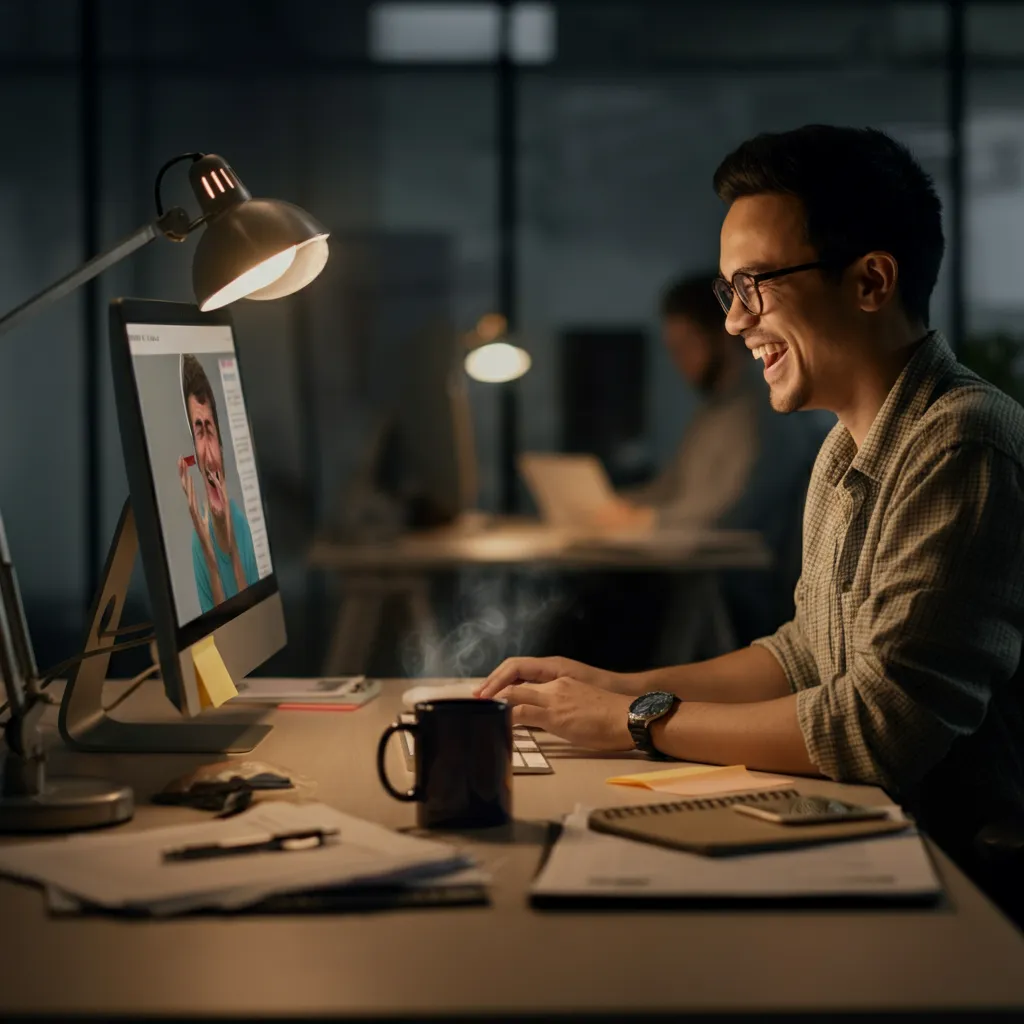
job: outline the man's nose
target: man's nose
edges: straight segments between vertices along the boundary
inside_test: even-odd
[[[750,313],[734,291],[732,303],[726,317],[725,326],[728,333],[735,336],[741,335],[744,330],[748,329],[756,324],[758,317]]]

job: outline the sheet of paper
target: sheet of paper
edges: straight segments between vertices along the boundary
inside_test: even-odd
[[[938,893],[940,886],[921,838],[913,831],[887,836],[772,852],[722,857],[706,857],[593,831],[587,826],[588,809],[579,808],[565,820],[564,830],[531,890],[534,894],[565,896],[623,895],[647,897],[724,897],[865,896],[917,897]]]
[[[244,907],[270,895],[347,884],[373,884],[439,876],[467,866],[467,857],[450,845],[395,833],[379,825],[348,816],[323,804],[262,803],[234,818],[139,832],[76,836],[54,841],[24,843],[0,848],[0,874],[55,886],[79,900],[111,908],[144,908],[159,914],[171,914],[204,907]],[[183,845],[216,842],[243,837],[266,837],[275,833],[312,828],[338,828],[341,842],[305,851],[260,853],[168,864],[163,861],[164,850]]]
[[[193,645],[191,649],[202,707],[219,707],[238,693],[237,689],[215,644],[214,634],[210,634]]]
[[[793,784],[793,779],[781,776],[752,772],[742,765],[727,766],[686,765],[666,770],[610,778],[605,781],[612,784],[637,787],[682,796],[706,796],[780,788]]]

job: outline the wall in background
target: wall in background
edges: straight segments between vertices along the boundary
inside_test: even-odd
[[[533,6],[553,11],[554,42],[522,64],[519,82],[519,320],[535,365],[522,383],[521,448],[553,448],[561,435],[557,339],[574,326],[641,327],[648,337],[647,455],[656,462],[671,452],[694,404],[657,343],[657,295],[669,277],[715,265],[721,209],[709,186],[714,166],[728,150],[755,131],[791,127],[814,120],[880,125],[912,144],[948,198],[944,3],[733,3],[725,26],[718,4],[598,1]],[[221,152],[255,193],[290,198],[314,212],[338,236],[443,238],[451,255],[449,311],[462,330],[495,305],[497,260],[495,87],[492,66],[470,54],[460,62],[377,63],[369,47],[372,3],[186,1],[169,12],[130,0],[98,0],[100,90],[100,237],[107,244],[152,216],[152,176],[166,157],[191,148]],[[0,447],[0,498],[44,662],[69,653],[78,639],[85,602],[83,505],[87,488],[101,488],[104,533],[112,533],[126,490],[107,364],[105,316],[100,395],[88,411],[82,387],[81,304],[73,297],[0,348],[0,414],[9,442]],[[18,152],[0,171],[0,301],[6,309],[83,257],[77,63],[82,2],[11,0],[0,7],[0,120]],[[302,555],[325,501],[307,414],[311,353],[337,353],[331,374],[333,490],[356,468],[378,411],[365,392],[359,333],[316,313],[330,303],[301,297],[276,304],[241,304],[236,315],[256,440],[290,609],[301,609],[310,593]],[[1024,19],[1024,3],[969,6],[968,179],[968,323],[1014,324],[1020,304],[1014,290],[1024,206],[1024,57],[1011,26]],[[188,301],[190,243],[159,242],[101,279],[101,303],[123,294]],[[484,384],[470,386],[481,463],[482,505],[492,507],[497,493],[495,393]],[[81,427],[88,414],[100,417],[103,454],[100,479],[85,480]],[[317,289],[339,289],[347,269],[341,245]],[[950,323],[950,289],[944,276],[935,301],[934,322]],[[167,178],[168,200],[189,202],[183,174]],[[305,657],[318,641],[312,633],[296,646]],[[296,612],[293,632],[302,637],[307,622]]]

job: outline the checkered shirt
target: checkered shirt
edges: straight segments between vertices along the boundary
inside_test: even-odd
[[[773,635],[756,641],[776,656],[797,696],[798,721],[811,759],[828,778],[882,785],[925,819],[962,837],[999,814],[1024,811],[1024,698],[1021,653],[1024,624],[1024,409],[956,361],[941,335],[932,332],[922,341],[892,388],[859,450],[842,423],[829,433],[816,460],[805,505],[802,574],[795,591],[796,616]]]

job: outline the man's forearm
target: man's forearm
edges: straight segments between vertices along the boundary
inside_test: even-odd
[[[204,554],[210,586],[212,601],[214,606],[221,604],[225,599],[225,594],[217,563],[216,557],[208,552]]]
[[[750,646],[710,660],[683,665],[656,669],[630,676],[630,689],[640,694],[654,690],[664,690],[675,694],[687,701],[719,703],[753,703],[771,700],[791,694],[791,688],[780,664],[767,649],[757,646]]]
[[[236,583],[236,590],[240,593],[247,587],[247,583],[244,569],[240,555],[236,547],[232,555],[232,561],[233,571]]]
[[[755,769],[819,776],[820,771],[810,759],[797,719],[795,693],[784,697],[755,703],[733,704],[685,702],[666,718],[651,725],[651,738],[659,751],[687,761],[727,765],[742,764]]]

